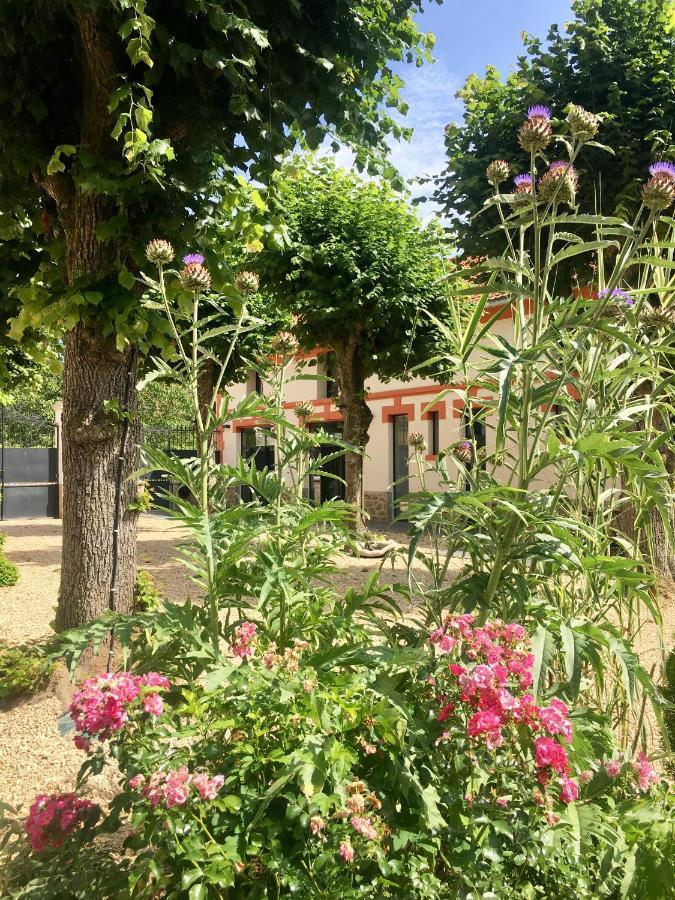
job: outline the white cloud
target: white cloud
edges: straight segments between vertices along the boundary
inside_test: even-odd
[[[418,68],[412,67],[401,67],[401,74],[406,83],[400,94],[410,108],[406,117],[400,117],[401,124],[414,129],[412,139],[408,141],[390,140],[391,154],[390,159],[406,181],[425,175],[438,174],[445,166],[444,129],[446,124],[460,118],[462,105],[455,95],[461,84],[460,79],[439,62]],[[336,163],[346,168],[352,168],[355,156],[349,148],[343,147],[334,156]],[[435,204],[427,203],[420,207],[425,217],[431,217],[436,210]],[[429,187],[411,184],[410,188],[413,196],[424,194]]]

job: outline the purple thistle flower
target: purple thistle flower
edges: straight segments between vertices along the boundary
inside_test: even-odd
[[[659,161],[652,164],[649,168],[649,172],[651,176],[664,176],[673,180],[675,180],[675,164],[667,161]]]
[[[514,179],[514,183],[517,188],[527,187],[527,188],[531,187],[532,183],[532,178],[530,174],[525,173],[517,175]]]
[[[529,119],[543,119],[547,121],[550,121],[552,117],[552,112],[550,108],[541,104],[537,104],[530,107],[527,112]]]
[[[205,259],[204,255],[197,253],[193,253],[187,255],[183,257],[183,261],[184,265],[188,265],[193,264],[201,265],[204,263]]]
[[[549,170],[551,171],[564,170],[569,167],[571,168],[569,163],[561,160],[557,160],[550,163]]]
[[[609,292],[609,289],[602,290],[598,295],[600,299],[607,299],[607,298],[619,300],[627,306],[634,306],[634,299],[625,291],[619,288],[615,288]]]

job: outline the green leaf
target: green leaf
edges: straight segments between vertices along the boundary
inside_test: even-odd
[[[539,624],[532,640],[532,652],[534,656],[533,673],[533,686],[536,696],[541,696],[545,687],[547,674],[553,660],[555,651],[555,647],[552,635],[543,625]]]

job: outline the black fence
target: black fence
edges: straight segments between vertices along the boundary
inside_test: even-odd
[[[59,430],[55,423],[43,417],[23,413],[8,407],[0,407],[0,520],[12,518],[40,516],[57,516],[59,512],[58,459]]]

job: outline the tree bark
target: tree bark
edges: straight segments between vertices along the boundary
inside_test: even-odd
[[[59,602],[55,624],[57,631],[80,625],[100,615],[108,608],[113,562],[113,533],[116,463],[120,452],[121,422],[105,406],[105,401],[116,401],[121,409],[131,350],[117,351],[115,335],[104,336],[101,325],[80,323],[67,336],[65,348],[62,444],[63,452],[63,549]],[[114,274],[117,263],[117,249],[113,243],[99,241],[96,228],[117,211],[114,200],[93,191],[83,191],[67,173],[50,176],[36,173],[44,190],[54,199],[65,236],[65,282],[92,286]],[[107,103],[116,78],[115,43],[97,12],[77,8],[74,13],[78,52],[82,69],[80,144],[91,156],[103,162],[115,158],[118,152],[110,136],[111,126]],[[122,514],[118,539],[118,585],[116,609],[127,612],[132,608],[135,577],[136,513],[128,509],[136,494],[136,483],[126,479],[138,465],[138,432],[135,364],[129,412],[133,416],[128,438],[122,495]]]
[[[112,571],[112,545],[114,518],[115,476],[120,444],[120,422],[104,408],[105,400],[115,400],[121,405],[129,362],[129,350],[120,354],[115,348],[114,337],[102,338],[96,330],[79,325],[67,335],[64,375],[63,420],[63,476],[64,480],[63,545],[60,593],[55,628],[60,631],[94,619],[107,609]],[[136,494],[136,483],[127,477],[139,466],[138,451],[139,431],[137,413],[137,393],[134,389],[129,409],[130,421],[122,495],[120,531],[118,537],[118,572],[117,611],[128,612],[132,610],[136,563],[136,528],[137,512],[128,509]],[[137,372],[131,370],[134,384]]]
[[[373,417],[366,400],[365,382],[366,374],[359,352],[359,336],[356,332],[345,343],[333,345],[336,359],[338,390],[336,404],[343,417],[343,437],[346,442],[364,451],[369,439],[369,427]],[[365,531],[363,504],[363,457],[361,453],[347,452],[345,459],[346,502],[355,507],[354,528],[357,535],[362,535]]]

